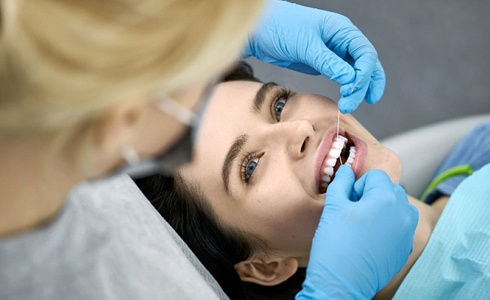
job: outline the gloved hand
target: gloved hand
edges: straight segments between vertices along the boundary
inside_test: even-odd
[[[295,299],[370,299],[398,273],[406,263],[412,248],[415,229],[418,221],[418,211],[410,204],[404,191],[399,185],[393,184],[384,171],[376,170],[368,172],[356,182],[352,169],[347,166],[341,166],[327,191],[324,209],[314,237],[303,288],[297,295]]]
[[[341,85],[340,92],[342,98],[338,101],[339,110],[343,113],[349,113],[355,110],[365,97],[367,103],[374,104],[381,98],[385,87],[385,73],[378,59],[376,50],[366,37],[362,33],[348,18],[338,14],[282,1],[273,0],[269,2],[265,12],[254,33],[249,39],[244,52],[244,57],[254,56],[263,61],[308,74],[321,74]]]

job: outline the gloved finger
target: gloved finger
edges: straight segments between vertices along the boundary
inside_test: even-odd
[[[292,70],[306,74],[313,75],[320,75],[320,73],[318,71],[311,67],[302,63],[291,63],[287,68]]]
[[[350,113],[357,109],[362,102],[366,94],[368,87],[366,84],[363,88],[351,93],[344,91],[347,89],[350,91],[356,89],[355,84],[350,84],[341,87],[340,91],[341,95],[346,94],[347,95],[341,97],[338,102],[338,107],[341,112],[345,114]]]
[[[325,205],[332,205],[330,204],[339,205],[345,203],[345,199],[351,200],[352,189],[355,181],[355,176],[352,169],[346,165],[341,165],[337,171],[334,179],[330,185],[328,186],[325,198]]]
[[[408,244],[411,245],[410,249],[406,253],[408,257],[412,253],[413,249],[413,239],[418,223],[419,213],[415,206],[408,203],[408,198],[406,193],[404,189],[400,185],[396,184],[394,188],[395,195],[398,202],[405,202],[408,204],[403,208],[405,208],[403,216],[404,216],[403,220],[405,221],[405,224],[401,223],[400,226],[401,227],[409,228],[410,230],[405,233],[409,236],[407,237],[403,237],[404,240],[412,241]]]
[[[397,200],[403,201],[407,201],[408,203],[408,198],[405,190],[398,184],[394,184],[393,187],[394,192]]]
[[[377,52],[375,48],[372,44],[362,33],[359,29],[353,25],[349,32],[349,42],[350,43],[346,44],[347,48],[346,51],[349,56],[351,56],[355,63],[355,67],[356,71],[360,70],[364,70],[364,73],[370,76],[375,67],[378,60],[378,56]]]
[[[340,89],[340,93],[342,97],[339,101],[339,110],[344,113],[350,113],[356,109],[362,102],[365,99],[367,91],[371,82],[371,77],[378,61],[376,52],[367,39],[362,36],[353,40],[352,43],[354,45],[358,44],[358,46],[349,46],[349,50],[352,57],[355,61],[354,65],[356,72],[356,77],[354,82],[343,86]],[[354,51],[350,49],[354,47]],[[361,43],[358,41],[364,41]]]
[[[407,211],[407,221],[410,225],[413,233],[414,233],[418,223],[419,213],[415,206],[409,204]],[[395,183],[394,188],[395,194],[397,201],[403,201],[408,202],[408,199],[406,191],[400,185],[396,184]]]
[[[356,74],[352,66],[345,61],[327,47],[320,38],[311,41],[306,54],[304,63],[310,66],[331,80],[341,85],[344,85],[352,82],[355,78]]]
[[[380,100],[384,92],[385,87],[386,83],[386,78],[384,70],[378,58],[377,62],[371,77],[371,81],[365,98],[366,102],[370,104],[374,104]]]
[[[344,90],[342,94],[345,97],[358,91],[363,89],[367,89],[371,81],[371,78],[375,69],[377,61],[378,61],[376,52],[371,51],[367,51],[357,58],[357,59],[353,56],[355,60],[354,66],[356,73],[354,84],[351,86],[351,90]],[[364,98],[364,94],[362,98]]]
[[[389,177],[385,172],[381,170],[376,169],[370,171],[365,174],[355,182],[353,189],[353,196],[361,199],[364,194],[369,193],[379,193],[381,197],[384,193],[383,190],[389,189],[391,191],[394,185]]]

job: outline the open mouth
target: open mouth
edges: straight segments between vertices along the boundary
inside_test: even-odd
[[[335,174],[340,166],[341,164],[346,164],[352,167],[352,165],[356,156],[356,148],[354,143],[347,137],[340,135],[336,135],[333,140],[332,145],[321,166],[320,171],[320,182],[319,193],[326,193],[327,188],[331,181],[335,178]]]

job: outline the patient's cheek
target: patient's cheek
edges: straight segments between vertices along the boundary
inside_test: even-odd
[[[401,183],[400,182],[402,171],[402,164],[400,159],[399,156],[390,150],[388,150],[391,154],[391,158],[392,174],[390,174],[390,178],[392,179],[393,183],[397,184]]]

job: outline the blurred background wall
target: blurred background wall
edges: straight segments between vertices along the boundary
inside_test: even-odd
[[[296,0],[291,2],[344,14],[369,38],[376,48],[387,77],[387,84],[383,98],[375,105],[369,105],[364,102],[353,114],[359,120],[378,138],[383,138],[400,132],[431,123],[469,115],[490,112],[490,0],[368,0]],[[297,91],[323,94],[335,100],[339,99],[339,86],[320,76],[310,76],[272,66],[251,58],[246,60],[252,64],[257,76],[262,80],[275,81]]]

